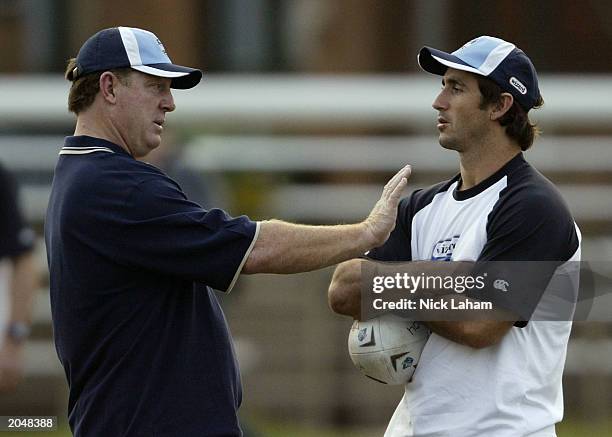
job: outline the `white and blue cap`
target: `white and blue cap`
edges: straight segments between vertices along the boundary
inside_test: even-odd
[[[428,47],[423,47],[417,57],[418,63],[423,70],[438,75],[444,75],[448,67],[484,76],[494,81],[505,91],[511,93],[516,101],[527,111],[534,107],[540,96],[538,84],[537,73],[534,66],[525,53],[513,44],[498,38],[489,36],[481,36],[470,41],[454,52],[448,53]]]
[[[90,73],[128,67],[141,72],[155,76],[171,78],[171,88],[186,89],[191,88],[198,84],[202,77],[202,71],[192,68],[173,64],[168,56],[162,43],[156,35],[146,30],[128,27],[115,27],[101,30],[89,38],[80,49],[76,59],[76,66],[71,75],[67,79],[73,80]]]

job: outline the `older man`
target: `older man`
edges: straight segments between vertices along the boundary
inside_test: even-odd
[[[121,27],[102,30],[91,37],[67,67],[66,78],[72,82],[68,106],[77,117],[74,135],[66,139],[57,164],[45,229],[50,274],[51,300],[56,347],[70,386],[69,420],[74,436],[241,436],[236,413],[241,401],[240,379],[225,319],[212,288],[229,292],[241,273],[289,273],[313,270],[351,258],[385,242],[394,226],[399,197],[410,171],[406,166],[391,179],[368,218],[363,223],[341,226],[302,226],[275,220],[255,222],[244,216],[233,218],[218,209],[205,210],[187,199],[178,185],[155,167],[137,160],[159,146],[167,114],[176,108],[170,88],[191,88],[201,80],[201,71],[171,63],[159,39],[151,32],[134,28]]]

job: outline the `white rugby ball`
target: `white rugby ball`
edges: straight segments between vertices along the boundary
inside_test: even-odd
[[[398,317],[392,314],[385,315],[363,321],[355,321],[350,330],[348,340],[348,348],[351,359],[356,367],[366,376],[381,383],[392,385],[406,384],[412,377],[424,346],[430,334],[429,329],[422,323]]]

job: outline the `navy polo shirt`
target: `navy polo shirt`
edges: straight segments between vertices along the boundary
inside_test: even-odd
[[[118,145],[92,137],[67,137],[56,168],[45,226],[55,346],[69,384],[69,424],[76,437],[105,436],[179,437],[192,436],[241,436],[236,413],[241,401],[240,377],[227,324],[212,287],[224,291],[231,289],[256,239],[258,224],[243,216],[234,219],[219,209],[206,210],[188,200],[176,183],[155,167],[136,160]]]

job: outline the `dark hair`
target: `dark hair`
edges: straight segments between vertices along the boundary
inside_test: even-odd
[[[93,102],[99,90],[99,84],[100,76],[104,71],[95,72],[79,77],[75,80],[73,74],[76,67],[76,59],[71,57],[68,61],[65,73],[65,78],[72,82],[68,99],[68,110],[78,115],[81,112],[89,108]],[[124,85],[128,85],[128,77],[131,72],[131,68],[123,68],[119,69],[109,70],[114,73]]]
[[[513,140],[517,142],[523,151],[527,150],[531,147],[536,136],[542,133],[535,123],[531,123],[526,110],[522,108],[515,99],[513,104],[507,112],[498,120],[501,125],[505,127],[506,134]],[[481,97],[480,109],[484,109],[488,106],[500,102],[503,91],[499,85],[487,78],[475,74],[477,79]],[[544,104],[543,98],[540,96],[534,106],[536,109],[540,107]]]

